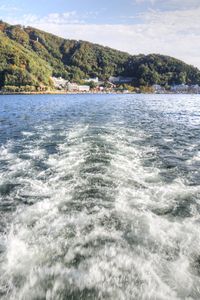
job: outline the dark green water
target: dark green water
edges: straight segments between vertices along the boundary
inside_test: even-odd
[[[0,298],[17,300],[60,299],[117,299],[122,300],[137,299],[200,299],[200,96],[182,95],[99,95],[53,96],[0,96]]]

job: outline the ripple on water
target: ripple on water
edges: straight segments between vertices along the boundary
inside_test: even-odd
[[[150,122],[151,132],[146,128],[142,128],[147,122],[148,110],[144,113],[142,122],[134,128],[134,119],[140,111],[131,109],[132,104],[128,102],[129,109],[121,103],[122,109],[111,116],[107,122],[102,121],[98,123],[93,113],[89,123],[78,121],[65,125],[66,120],[59,119],[55,124],[41,126],[36,124],[32,130],[23,131],[20,148],[14,144],[20,141],[9,142],[2,147],[0,153],[0,163],[5,163],[0,174],[0,195],[1,199],[0,220],[0,294],[3,299],[141,299],[200,299],[200,259],[199,212],[200,189],[198,184],[191,181],[193,175],[185,173],[188,167],[198,160],[198,152],[192,150],[184,152],[180,144],[174,147],[178,135],[162,137],[165,123],[160,126],[162,135],[157,125],[154,138],[154,122]],[[133,123],[131,127],[126,124],[126,112],[130,113]],[[100,113],[102,119],[107,114]],[[120,124],[118,116],[124,120]],[[185,115],[178,118],[181,122]],[[168,118],[175,118],[172,113]]]

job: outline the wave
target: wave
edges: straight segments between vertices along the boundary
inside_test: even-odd
[[[152,137],[140,129],[125,128],[121,123],[114,127],[112,123],[99,126],[82,123],[66,128],[63,123],[56,126],[36,126],[32,132],[24,132],[20,143],[10,142],[3,146],[0,153],[0,162],[3,166],[0,177],[1,210],[2,224],[0,293],[3,299],[195,299],[200,298],[199,215],[199,187],[187,185],[183,177],[179,176],[167,183],[164,181],[160,167],[156,160],[159,151],[156,146],[144,142]],[[55,132],[55,127],[61,129]]]

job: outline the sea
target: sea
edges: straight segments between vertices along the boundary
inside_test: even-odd
[[[120,300],[200,300],[200,95],[156,95],[152,94],[100,95],[0,95],[0,300],[93,300],[97,299]]]

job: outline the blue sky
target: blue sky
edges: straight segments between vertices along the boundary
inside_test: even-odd
[[[111,1],[105,0],[98,1],[90,0],[72,0],[74,1],[59,0],[55,1],[51,0],[29,1],[31,0],[21,0],[19,5],[19,0],[9,0],[5,1],[1,0],[0,5],[2,17],[7,17],[8,15],[21,16],[25,14],[34,14],[43,17],[49,14],[56,13],[60,13],[76,11],[79,16],[90,24],[94,22],[97,24],[115,24],[121,21],[121,17],[124,16],[131,17],[144,10],[148,7],[147,3],[142,3],[138,5],[138,3],[131,0],[116,1],[110,0]],[[130,18],[127,22],[133,22]]]
[[[200,68],[200,0],[108,0],[103,0],[99,1],[93,0],[19,0],[0,0],[0,18],[12,24],[21,24],[28,25],[40,28],[66,38],[70,38],[86,40],[119,49],[134,54],[142,53],[146,54],[151,53],[160,53],[174,56]]]

